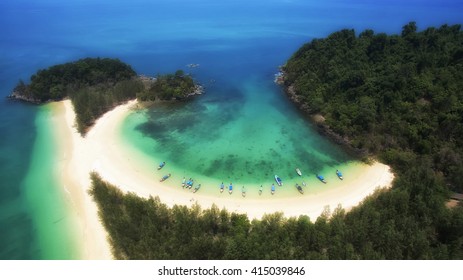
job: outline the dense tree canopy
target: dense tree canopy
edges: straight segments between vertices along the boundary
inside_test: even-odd
[[[109,86],[102,84],[90,87],[84,87],[70,93],[69,96],[73,104],[76,115],[76,120],[77,128],[80,133],[85,134],[89,127],[93,125],[96,120],[106,112],[118,105],[127,101],[135,99],[137,95],[145,90],[143,83],[139,79],[131,78],[133,79],[118,81],[113,85]]]
[[[364,30],[358,37],[353,30],[344,30],[334,33],[323,39],[316,39],[305,45],[295,53],[283,68],[285,75],[285,83],[311,113],[318,113],[324,116],[328,127],[345,138],[355,147],[365,149],[379,156],[388,163],[401,170],[411,165],[416,157],[424,157],[433,163],[431,167],[441,172],[456,190],[463,191],[463,118],[463,33],[458,25],[450,26],[444,25],[439,28],[430,28],[418,33],[416,24],[412,22],[404,26],[401,36],[396,35],[376,34],[371,30]]]
[[[130,66],[117,59],[103,58],[87,58],[68,63],[51,66],[47,69],[38,70],[36,74],[32,75],[30,84],[27,87],[21,80],[16,89],[23,95],[27,96],[40,102],[51,100],[60,100],[66,97],[71,93],[83,88],[104,84],[114,84],[120,81],[127,80],[133,78],[136,74]]]

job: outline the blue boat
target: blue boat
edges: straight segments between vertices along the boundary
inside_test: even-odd
[[[322,182],[326,184],[327,183],[323,176],[318,174],[316,175],[318,179]]]
[[[275,186],[276,185],[272,184],[271,189],[271,194],[273,195],[275,192]]]
[[[282,181],[280,177],[277,176],[279,175],[275,175],[275,180],[279,186],[282,186]]]
[[[165,162],[161,162],[158,167],[158,170],[162,169],[165,165],[166,163]]]
[[[339,179],[342,180],[343,180],[343,176],[341,172],[338,170],[336,170],[336,173]]]
[[[222,193],[224,190],[224,186],[223,181],[220,186],[220,192]]]
[[[229,189],[229,194],[232,194],[233,190],[232,182],[231,184],[230,182]]]
[[[186,188],[191,188],[193,184],[193,180],[190,178],[186,183]]]
[[[163,176],[160,181],[161,182],[165,181],[167,179],[172,175],[170,174]]]

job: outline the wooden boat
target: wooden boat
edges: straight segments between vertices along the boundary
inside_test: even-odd
[[[160,182],[162,182],[169,178],[171,175],[172,174],[167,174],[169,175],[165,175],[161,178]]]
[[[272,184],[271,189],[271,194],[273,195],[275,192],[275,186],[276,185]]]
[[[242,188],[242,196],[245,197],[246,195],[246,191],[244,185]]]
[[[263,186],[261,185],[259,189],[259,195],[261,195],[263,191]]]
[[[229,194],[232,194],[233,190],[232,182],[231,184],[230,182],[229,189]]]
[[[318,174],[316,175],[318,179],[322,182],[326,184],[327,183],[323,176]]]
[[[338,170],[336,170],[336,173],[339,179],[342,180],[343,180],[343,176],[341,172]]]
[[[157,169],[159,170],[163,168],[165,166],[166,162],[161,162],[158,167]]]
[[[224,189],[224,186],[223,181],[220,186],[220,193],[223,193]]]
[[[282,186],[282,181],[280,177],[277,176],[279,175],[275,175],[275,180],[279,186]]]
[[[302,194],[304,193],[303,189],[302,188],[299,184],[296,183],[296,187],[298,191]]]
[[[295,169],[297,174],[300,176],[302,176],[302,174],[299,168],[297,168]]]
[[[199,185],[196,185],[193,191],[193,193],[195,193],[200,189],[201,185],[202,184],[197,184]]]

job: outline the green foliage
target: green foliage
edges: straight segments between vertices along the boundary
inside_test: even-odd
[[[177,70],[174,74],[158,75],[155,80],[151,85],[148,91],[142,92],[137,96],[139,100],[144,101],[153,101],[157,99],[162,100],[168,100],[175,99],[180,100],[186,98],[190,94],[196,91],[196,86],[191,76],[187,75],[186,76],[182,70]]]
[[[396,35],[376,34],[371,30],[365,30],[356,38],[354,30],[343,30],[332,34],[325,39],[316,39],[305,45],[293,55],[284,67],[286,86],[293,86],[296,93],[312,113],[318,113],[326,117],[326,124],[335,132],[350,140],[350,144],[357,148],[366,149],[400,170],[413,163],[415,157],[426,157],[433,160],[432,168],[440,170],[456,191],[463,191],[463,105],[463,33],[458,25],[450,26],[444,25],[439,28],[430,28],[418,33],[416,23],[412,22],[403,27],[401,36]]]
[[[76,123],[78,131],[84,135],[87,131],[101,115],[118,105],[128,100],[137,98],[141,101],[153,101],[157,99],[163,100],[180,99],[186,98],[189,94],[196,93],[200,88],[196,86],[191,76],[187,75],[181,70],[177,70],[175,74],[159,75],[154,81],[135,77],[136,73],[130,66],[117,59],[101,58],[86,58],[77,61],[53,66],[39,71],[31,77],[31,82],[28,86],[21,80],[14,89],[14,97],[38,103],[63,99],[69,97],[72,101],[76,115]]]
[[[131,99],[135,99],[138,93],[144,91],[144,85],[139,79],[132,79],[130,80],[122,80],[109,87],[105,85],[101,85],[90,87],[85,87],[71,93],[69,94],[74,107],[74,111],[76,112],[76,118],[77,128],[80,133],[84,135],[87,130],[101,115],[118,105]]]
[[[42,102],[50,100],[60,100],[68,96],[68,94],[82,88],[103,84],[108,85],[112,85],[120,81],[130,79],[136,75],[131,67],[117,59],[103,58],[86,58],[77,61],[53,66],[48,68],[37,71],[37,73],[31,76],[31,83],[25,88],[22,80],[15,89],[19,93],[35,100]]]

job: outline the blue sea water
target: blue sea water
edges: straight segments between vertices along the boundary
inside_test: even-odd
[[[323,37],[341,28],[355,28],[358,32],[368,28],[377,32],[400,33],[402,26],[410,21],[416,21],[419,29],[444,24],[463,23],[463,1],[447,0],[404,1],[340,0],[335,1],[275,0],[220,1],[156,0],[107,1],[103,0],[2,0],[0,6],[0,154],[0,259],[33,259],[74,258],[74,253],[64,254],[48,242],[42,242],[44,234],[57,235],[55,240],[68,240],[72,244],[72,237],[65,231],[42,231],[38,225],[46,222],[55,211],[59,211],[62,203],[43,196],[57,187],[49,179],[53,163],[53,141],[41,141],[51,129],[43,120],[46,108],[10,101],[5,99],[19,79],[26,80],[38,69],[88,56],[117,57],[132,65],[138,73],[153,74],[185,69],[208,88],[208,101],[215,98],[221,102],[248,102],[261,98],[260,94],[270,95],[264,100],[278,100],[273,105],[278,109],[283,99],[280,91],[271,82],[276,71],[301,44],[317,37]],[[282,106],[293,117],[298,114],[287,102]],[[188,63],[201,63],[198,69],[184,68]],[[254,118],[253,111],[239,111]],[[37,191],[38,186],[44,187],[43,192]],[[71,244],[62,250],[73,249]],[[55,194],[56,200],[60,200],[60,194]],[[261,116],[267,112],[259,112]]]

